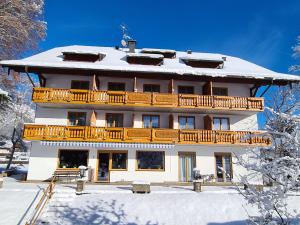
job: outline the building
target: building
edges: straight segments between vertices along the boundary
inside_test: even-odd
[[[26,124],[24,128],[24,139],[33,141],[29,165],[28,180],[48,180],[57,168],[76,168],[81,165],[89,166],[93,172],[93,181],[106,182],[145,180],[152,182],[192,182],[192,170],[196,167],[204,174],[214,177],[216,182],[237,181],[237,176],[248,172],[235,163],[238,156],[247,157],[247,148],[271,145],[271,140],[264,132],[258,130],[257,113],[264,111],[264,98],[256,96],[258,88],[268,88],[272,85],[287,85],[300,80],[297,76],[277,73],[238,58],[219,54],[195,53],[191,51],[183,52],[161,49],[135,49],[135,41],[130,41],[128,50],[115,47],[70,46],[57,48],[20,60],[1,61],[1,65],[17,72],[35,73],[39,76],[40,86],[33,89],[32,101],[37,104],[34,124]]]

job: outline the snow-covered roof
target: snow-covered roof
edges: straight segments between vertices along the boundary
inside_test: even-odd
[[[165,49],[159,49],[147,48],[143,48],[142,47],[141,52],[149,52],[147,53],[153,52],[153,53],[157,52],[166,53],[176,53],[176,52],[175,50]]]
[[[106,55],[100,52],[86,51],[82,51],[74,49],[72,50],[63,51],[62,54],[83,54],[96,55],[100,55],[98,54],[102,55]]]
[[[164,56],[160,54],[153,54],[137,53],[127,53],[127,56],[130,57],[146,58],[162,59],[164,58]]]
[[[221,58],[208,58],[200,57],[190,56],[186,56],[184,57],[180,57],[181,60],[188,61],[203,61],[214,62],[218,62],[222,63],[225,61]]]
[[[78,69],[106,71],[139,72],[184,75],[206,76],[213,77],[223,77],[252,79],[271,80],[300,81],[300,77],[298,76],[274,72],[258,65],[239,58],[221,54],[209,53],[203,53],[193,52],[191,55],[186,52],[178,51],[176,53],[176,58],[164,58],[164,62],[160,65],[145,65],[129,64],[126,60],[126,56],[128,53],[128,49],[117,49],[113,47],[75,46],[70,46],[54,48],[21,60],[14,60],[0,61],[1,66],[16,67],[33,67],[59,69]],[[97,54],[99,53],[107,55],[103,60],[94,62],[95,63],[86,62],[64,61],[62,57],[62,52],[87,52]],[[187,57],[191,57],[201,59],[219,60],[225,57],[224,66],[222,69],[205,68],[197,68],[189,66],[181,62],[180,58],[184,58]],[[136,53],[141,54],[142,49],[136,49]]]

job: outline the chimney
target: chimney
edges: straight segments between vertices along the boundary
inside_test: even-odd
[[[130,54],[131,53],[135,53],[136,44],[136,40],[130,39],[132,40],[128,40],[128,45]]]

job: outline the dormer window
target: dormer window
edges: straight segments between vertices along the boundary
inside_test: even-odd
[[[164,56],[164,58],[175,58],[176,56],[176,52],[175,50],[163,49],[157,49],[143,48],[141,51],[141,53],[152,54],[160,54]]]
[[[153,54],[135,53],[128,53],[127,56],[127,62],[131,64],[149,65],[154,65],[159,66],[163,64],[163,62],[164,56],[160,54]]]
[[[101,61],[105,56],[106,55],[102,53],[84,52],[73,51],[70,51],[66,52],[62,52],[63,54],[63,60],[66,61],[70,61],[87,62],[92,62]]]
[[[224,66],[224,60],[222,59],[207,59],[203,58],[184,57],[180,58],[185,64],[192,67],[201,68],[207,68],[222,69]]]

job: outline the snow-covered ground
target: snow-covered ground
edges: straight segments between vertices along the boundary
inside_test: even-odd
[[[46,206],[37,224],[84,225],[96,224],[115,225],[201,225],[233,225],[246,224],[247,215],[245,209],[246,207],[250,214],[255,214],[256,210],[246,205],[243,199],[233,187],[203,187],[203,192],[199,193],[192,192],[192,186],[174,186],[170,187],[152,186],[150,194],[132,194],[130,186],[116,185],[87,185],[83,195],[75,195],[75,184],[60,184],[56,186],[54,196]],[[4,178],[4,185],[0,192],[0,225],[4,224],[9,225],[24,224],[29,217],[41,196],[43,188],[46,188],[47,183],[26,183],[18,182],[13,178]],[[290,203],[291,208],[299,208],[300,204],[300,196],[290,196]]]
[[[72,185],[59,185],[51,201],[46,207],[39,221],[39,224],[56,224],[65,225],[78,224],[83,225],[94,224],[117,225],[200,225],[204,224],[213,225],[221,224],[231,225],[246,224],[247,215],[245,207],[251,215],[255,214],[256,210],[246,205],[240,194],[232,187],[204,187],[202,193],[196,193],[191,191],[191,187],[182,186],[170,187],[159,187],[157,186],[151,187],[151,194],[133,194],[128,186],[96,185],[89,185],[83,195],[76,195]],[[290,201],[291,206],[295,207],[300,206],[300,196],[291,196]]]
[[[4,180],[3,188],[0,188],[0,225],[15,225],[19,224],[21,225],[25,224],[26,217],[29,216],[37,201],[40,197],[42,193],[42,188],[46,188],[47,184],[25,183],[18,182],[12,177],[5,177]]]

